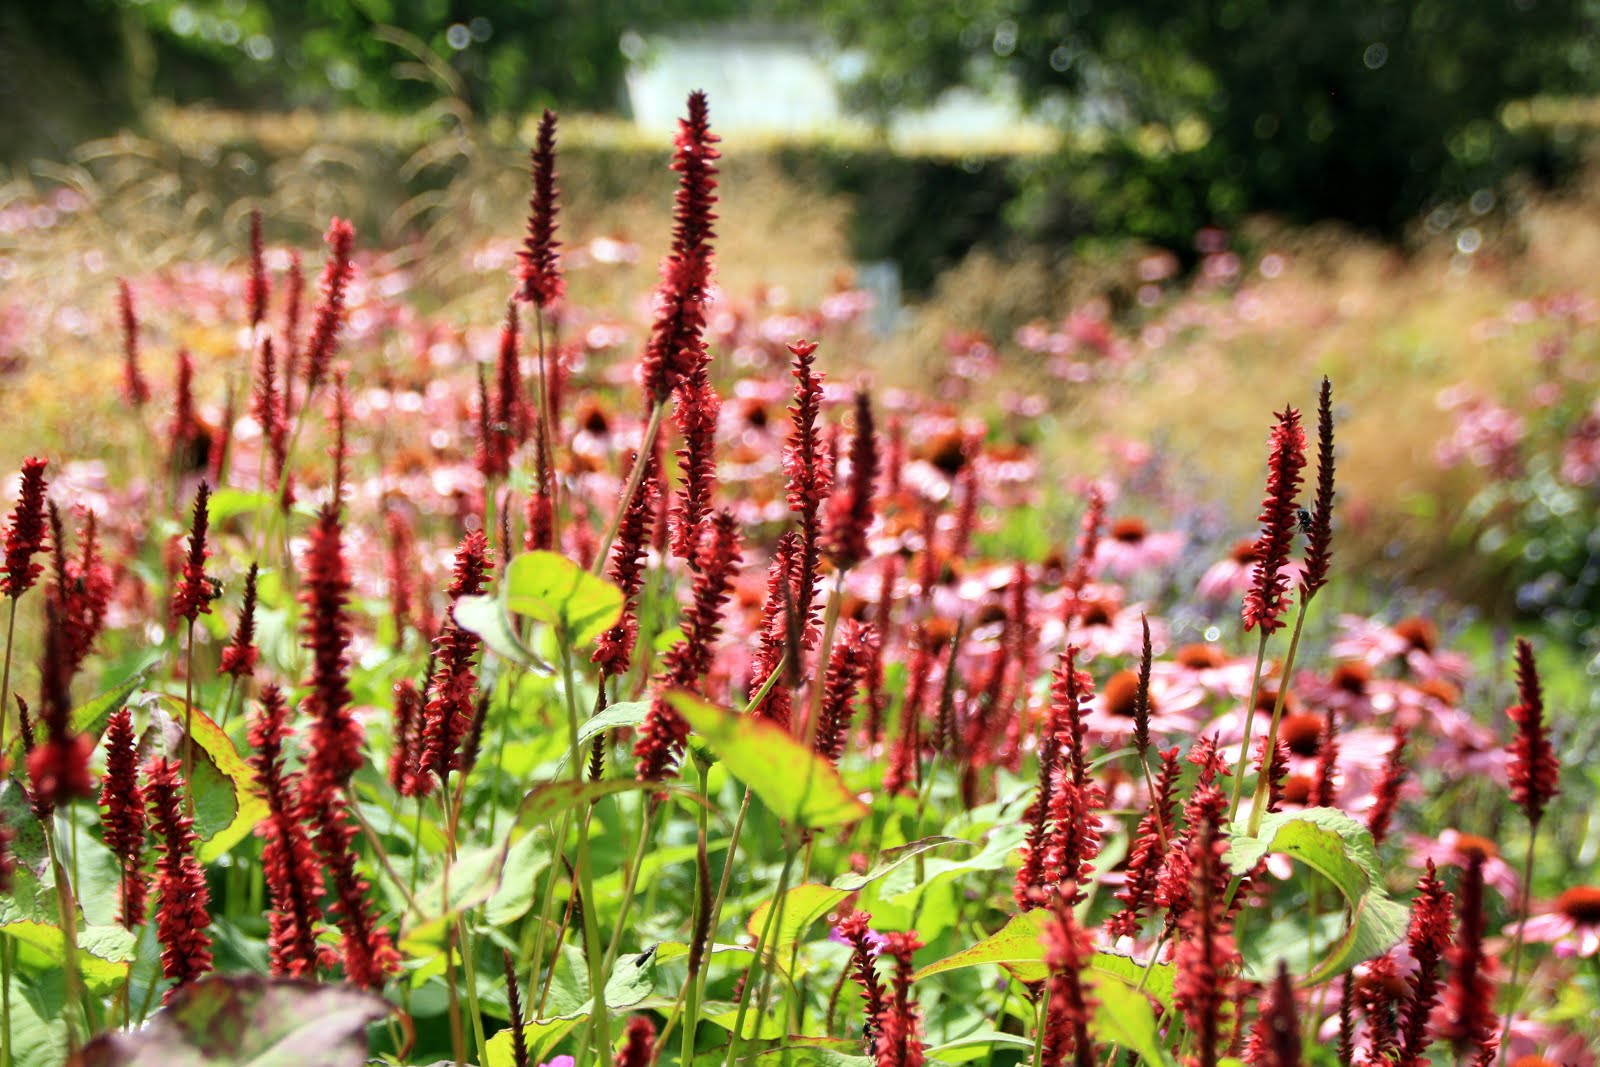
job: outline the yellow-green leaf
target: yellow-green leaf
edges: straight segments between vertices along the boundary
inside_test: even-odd
[[[517,555],[507,567],[504,597],[506,608],[514,613],[531,617],[561,628],[577,645],[587,645],[615,623],[620,616],[624,600],[621,590],[614,584],[589,572],[564,556],[549,551],[535,551]]]

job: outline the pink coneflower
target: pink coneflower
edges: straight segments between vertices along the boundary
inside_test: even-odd
[[[125,402],[137,409],[149,401],[151,392],[139,366],[139,324],[130,288],[125,280],[118,279],[118,300],[123,342],[123,376],[122,391]]]
[[[1276,415],[1278,421],[1271,434],[1266,491],[1259,520],[1263,526],[1256,542],[1257,559],[1251,589],[1246,595],[1242,614],[1246,631],[1260,626],[1264,634],[1270,634],[1285,625],[1282,618],[1287,609],[1288,576],[1283,572],[1297,528],[1297,495],[1305,460],[1305,437],[1297,408],[1287,407]]]
[[[1555,954],[1562,958],[1589,958],[1600,955],[1600,886],[1574,885],[1563,891],[1550,905],[1527,919],[1524,934],[1525,941],[1550,944]]]
[[[254,643],[258,569],[258,563],[252,562],[246,576],[243,596],[238,623],[231,641],[221,654],[219,671],[236,678],[253,676],[259,653]]]
[[[1181,532],[1152,530],[1144,520],[1129,516],[1112,521],[1097,546],[1093,573],[1100,575],[1110,574],[1120,578],[1128,578],[1142,571],[1163,567],[1172,563],[1182,552],[1185,539]]]
[[[31,457],[23,461],[18,498],[6,530],[4,556],[4,577],[0,579],[0,593],[15,599],[35,584],[44,567],[33,558],[45,548],[46,509],[45,504],[46,481],[44,477],[47,461],[41,458]]]
[[[305,397],[308,402],[326,377],[337,349],[339,331],[342,324],[347,288],[354,272],[351,254],[355,233],[353,226],[346,220],[334,217],[323,239],[328,247],[328,256],[320,282],[321,296],[316,308],[312,331],[305,348]]]
[[[1517,899],[1520,880],[1514,868],[1502,858],[1497,843],[1487,838],[1446,827],[1434,838],[1418,835],[1408,835],[1409,862],[1416,866],[1430,861],[1439,866],[1453,866],[1466,869],[1476,862],[1480,865],[1483,883],[1499,892],[1508,902]]]
[[[207,932],[210,923],[208,890],[204,873],[193,852],[198,836],[193,829],[193,819],[182,814],[183,780],[178,762],[155,756],[145,765],[146,791],[151,809],[151,828],[157,840],[158,861],[156,866],[157,936],[162,946],[161,960],[163,976],[175,982],[162,999],[168,1004],[179,989],[212,970],[211,938]]]
[[[272,899],[268,940],[272,974],[299,978],[313,974],[331,953],[317,941],[321,916],[320,900],[323,890],[322,870],[295,809],[298,776],[286,771],[283,742],[292,733],[287,723],[288,709],[279,688],[269,684],[262,688],[259,710],[250,721],[249,741],[253,750],[248,760],[256,774],[257,786],[268,807],[268,816],[256,829],[263,838],[262,861],[264,878]]]
[[[147,887],[142,871],[146,824],[145,795],[138,783],[138,751],[130,712],[125,706],[112,714],[106,729],[106,770],[102,780],[99,802],[105,809],[102,815],[102,838],[106,846],[121,861],[120,897],[118,921],[129,931],[144,922]]]
[[[1334,641],[1330,651],[1335,658],[1361,661],[1375,667],[1397,662],[1417,678],[1426,681],[1439,679],[1458,684],[1470,673],[1470,662],[1466,656],[1443,649],[1437,623],[1424,616],[1410,616],[1390,625],[1377,620],[1353,615],[1342,615],[1338,621],[1342,635]]]
[[[1533,827],[1537,827],[1547,805],[1559,791],[1559,764],[1543,720],[1543,697],[1531,642],[1519,637],[1516,643],[1516,673],[1519,703],[1508,710],[1508,715],[1517,728],[1517,734],[1508,748],[1509,757],[1508,774],[1513,801],[1523,810]]]
[[[526,236],[523,249],[518,253],[520,287],[518,297],[543,310],[558,301],[564,293],[564,282],[561,272],[560,244],[555,237],[558,227],[558,192],[555,165],[557,115],[545,108],[539,122],[535,145],[530,151],[531,192]]]

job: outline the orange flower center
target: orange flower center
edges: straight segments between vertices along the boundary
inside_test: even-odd
[[[1287,802],[1303,806],[1309,802],[1314,784],[1313,779],[1309,776],[1301,774],[1291,774],[1285,780],[1283,786],[1283,799]]]
[[[1347,661],[1337,665],[1332,672],[1331,681],[1336,688],[1352,694],[1359,695],[1364,693],[1372,677],[1372,668],[1362,661]]]
[[[1101,691],[1106,711],[1112,715],[1128,718],[1134,717],[1138,685],[1138,676],[1133,670],[1122,670],[1111,676],[1104,684]],[[1149,699],[1150,711],[1155,712],[1156,704],[1153,695]]]
[[[1413,616],[1402,620],[1395,625],[1394,632],[1408,643],[1410,649],[1430,654],[1437,648],[1439,637],[1437,626],[1430,620],[1420,616]]]
[[[1193,670],[1211,669],[1221,666],[1227,658],[1220,648],[1214,645],[1198,643],[1182,646],[1177,652],[1175,658],[1180,665]]]
[[[1423,694],[1431,696],[1450,706],[1454,706],[1460,699],[1461,694],[1457,687],[1444,679],[1434,678],[1421,683],[1418,688]]]
[[[1304,757],[1315,756],[1319,751],[1325,724],[1322,717],[1309,713],[1286,714],[1280,725],[1280,735],[1294,754]]]
[[[1497,846],[1492,840],[1476,835],[1462,833],[1457,836],[1455,847],[1457,852],[1468,858],[1478,857],[1486,860],[1496,858],[1499,854]]]
[[[1096,600],[1084,604],[1080,617],[1085,626],[1110,626],[1115,613],[1115,606],[1109,602]]]
[[[1235,562],[1241,564],[1248,564],[1256,562],[1259,558],[1255,541],[1251,539],[1243,539],[1235,542],[1230,552],[1230,558]]]
[[[1112,525],[1110,531],[1111,537],[1118,542],[1137,545],[1145,539],[1149,531],[1145,521],[1135,517],[1127,517],[1116,520]]]
[[[1557,906],[1561,913],[1582,925],[1600,925],[1600,886],[1575,886],[1564,891],[1558,899]]]

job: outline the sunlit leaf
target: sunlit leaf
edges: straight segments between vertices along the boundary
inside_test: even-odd
[[[859,874],[852,872],[836,877],[832,883],[835,888],[855,891],[884,876],[915,857],[931,849],[949,845],[956,845],[974,849],[979,848],[977,843],[961,838],[945,836],[933,836],[881,851],[877,860],[866,872]]]
[[[108,992],[126,979],[136,945],[134,935],[119,926],[90,926],[76,930],[77,956],[80,974],[89,988],[98,993]],[[38,968],[59,968],[65,965],[65,937],[56,925],[38,921],[15,921],[0,925],[0,933],[19,944],[18,960],[25,965],[31,962]]]
[[[452,617],[461,628],[476,635],[494,653],[510,662],[551,674],[552,668],[525,646],[512,627],[501,602],[493,597],[478,595],[458,597],[452,609]]]
[[[781,899],[776,929],[768,935],[768,944],[773,946],[781,963],[786,966],[788,953],[812,924],[850,895],[850,891],[829,886],[809,883],[789,888]],[[753,936],[759,938],[767,925],[769,915],[776,902],[768,899],[751,914],[746,930]]]
[[[847,789],[835,768],[776,725],[753,717],[734,714],[681,691],[667,695],[671,703],[734,776],[746,784],[776,816],[796,826],[826,827],[858,821],[868,815],[868,808]]]
[[[516,614],[528,616],[560,628],[578,645],[587,645],[617,622],[623,606],[623,594],[616,585],[589,572],[564,556],[549,551],[535,551],[521,554],[512,559],[506,571],[504,600],[506,608]]]
[[[266,802],[257,792],[255,774],[222,728],[197,706],[192,713],[193,759],[191,786],[194,798],[194,829],[202,841],[196,853],[203,864],[216,860],[249,834],[270,813]],[[172,760],[181,760],[185,751],[184,724],[191,721],[180,700],[165,696],[162,701],[171,714],[156,708],[152,715],[166,742],[166,753]]]
[[[598,736],[611,729],[635,727],[641,724],[648,714],[651,705],[650,701],[630,701],[611,704],[579,725],[578,736],[580,749]],[[566,766],[570,758],[570,749],[563,752],[557,762],[557,772]]]

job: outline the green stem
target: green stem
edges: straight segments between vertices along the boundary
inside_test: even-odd
[[[1258,651],[1253,672],[1252,686],[1248,702],[1242,747],[1234,777],[1234,791],[1229,810],[1228,823],[1232,823],[1236,817],[1242,798],[1244,774],[1248,765],[1250,743],[1257,702],[1260,690],[1261,671],[1265,656],[1268,634],[1263,628],[1259,636]]]
[[[792,847],[785,847],[785,857],[772,907],[769,910],[756,946],[755,955],[745,978],[736,1014],[734,1027],[730,1035],[725,1067],[731,1067],[735,1064],[756,977],[763,971],[769,940],[777,926],[778,917],[793,868],[796,852]]]
[[[83,988],[78,965],[75,914],[75,898],[64,866],[61,861],[53,827],[47,819],[44,824],[46,848],[54,876],[63,944],[64,970],[67,1006],[63,1013],[70,1062],[75,1059],[79,1048],[79,1035],[74,1023],[73,1012],[82,1012],[85,1024],[89,1018],[83,1001]]]
[[[1514,943],[1510,976],[1508,1004],[1499,1042],[1500,1048],[1497,1064],[1504,1065],[1510,1027],[1521,998],[1517,985],[1520,974],[1521,957],[1524,945],[1524,933],[1530,905],[1536,840],[1539,820],[1534,818],[1531,823],[1528,845],[1524,859],[1519,906],[1519,918]]]
[[[458,916],[455,921],[456,939],[460,948],[466,982],[468,1009],[479,1064],[487,1064],[486,1039],[481,1010],[479,1004],[475,964],[471,941],[462,919]]]
[[[612,937],[608,945],[605,959],[607,972],[613,966],[617,957],[637,887],[639,875],[648,845],[653,837],[655,808],[649,800],[641,800],[637,838],[631,860],[624,877],[623,895]]]
[[[186,797],[187,814],[192,818],[194,814],[193,755],[193,663],[194,641],[194,620],[188,620],[185,659],[185,710],[184,743],[182,754],[182,769],[184,781],[188,786]]]
[[[612,1053],[605,993],[609,968],[600,941],[593,888],[592,865],[589,844],[589,810],[587,806],[580,821],[577,845],[577,875],[583,899],[582,921],[591,992],[590,1028],[579,1048],[578,1067],[588,1062],[586,1044],[592,1038],[601,1067],[611,1067]],[[574,642],[566,632],[558,635],[568,724],[569,758],[575,779],[581,783],[585,764],[578,734],[579,721],[575,691],[576,678],[572,652]]]
[[[612,545],[620,527],[623,516],[640,488],[648,462],[648,458],[653,451],[666,408],[666,402],[662,400],[654,403],[651,413],[622,495],[596,555],[591,569],[593,573],[600,575],[607,563]]]
[[[690,945],[692,967],[686,981],[686,1004],[684,1016],[680,1064],[689,1065],[693,1062],[700,1002],[700,974],[706,967],[714,932],[709,923],[702,929],[697,921],[701,914],[709,915],[711,887],[708,883],[708,866],[703,862],[707,841],[709,790],[709,767],[696,759],[695,764],[698,771],[698,790],[702,801],[698,815],[698,846],[701,862],[697,862],[694,901],[695,912],[691,925],[693,937],[704,940]]]
[[[1262,761],[1262,772],[1258,774],[1247,835],[1253,839],[1257,834],[1268,803],[1271,786],[1271,765],[1289,689],[1289,681],[1296,656],[1310,598],[1302,596],[1297,612],[1288,652],[1284,664],[1272,715]],[[1240,758],[1248,757],[1248,746]]]

